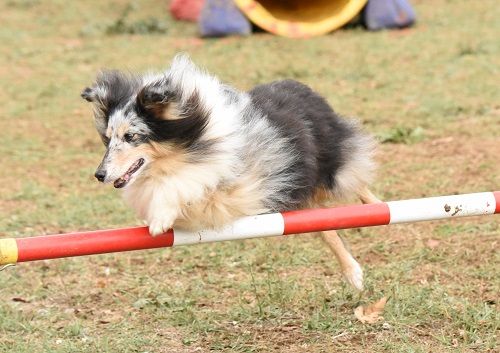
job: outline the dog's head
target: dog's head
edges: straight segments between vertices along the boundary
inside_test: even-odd
[[[201,141],[206,129],[211,109],[206,96],[199,90],[207,91],[208,86],[218,84],[215,79],[197,70],[187,57],[180,56],[175,58],[171,68],[162,74],[138,76],[115,71],[104,71],[99,74],[93,86],[85,88],[81,94],[84,99],[93,104],[95,126],[106,148],[103,159],[94,175],[100,182],[113,183],[115,188],[121,188],[132,182],[155,163],[168,157],[169,151],[190,151],[202,145]]]

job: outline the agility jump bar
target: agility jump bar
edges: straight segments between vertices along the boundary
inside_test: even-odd
[[[238,220],[234,223],[219,230],[204,230],[196,232],[190,232],[172,229],[161,235],[154,237],[150,236],[147,227],[138,227],[81,232],[20,238],[8,238],[0,239],[0,265],[39,260],[107,253],[177,246],[211,242],[285,235],[403,223],[495,214],[500,213],[500,191],[435,197],[322,209],[310,209],[245,217]]]

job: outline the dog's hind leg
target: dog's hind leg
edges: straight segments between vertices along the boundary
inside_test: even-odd
[[[343,241],[337,233],[336,231],[326,231],[321,233],[322,237],[325,242],[333,252],[338,260],[341,267],[342,273],[347,282],[355,288],[359,290],[363,290],[363,273],[362,268],[347,249]],[[365,187],[357,195],[364,204],[380,203],[381,201],[369,189]]]
[[[358,196],[362,203],[367,204],[381,203],[382,201],[377,198],[369,189],[365,187],[358,193]]]
[[[322,232],[324,241],[325,241],[336,256],[341,266],[342,272],[346,281],[358,290],[363,290],[363,273],[361,267],[346,248],[343,241],[335,231]],[[382,201],[377,198],[366,186],[358,194],[358,196],[362,202],[362,203],[367,204],[381,203]]]
[[[333,230],[329,231],[320,232],[324,241],[333,252],[335,255],[341,267],[342,273],[347,282],[356,289],[361,291],[363,288],[363,272],[360,265],[353,257],[347,249],[344,243],[336,231]]]

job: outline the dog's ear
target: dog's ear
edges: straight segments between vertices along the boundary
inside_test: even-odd
[[[96,98],[96,95],[95,90],[89,87],[86,87],[81,93],[81,97],[84,99],[89,102],[95,102]]]
[[[141,81],[139,77],[116,70],[104,70],[99,72],[93,85],[84,89],[81,93],[81,97],[89,102],[110,108],[118,105],[124,101],[130,99],[140,86],[141,85]]]
[[[107,111],[106,103],[105,90],[101,87],[96,86],[92,87],[86,87],[81,93],[81,97],[92,104],[94,113],[96,119],[104,119]]]
[[[105,87],[95,85],[95,86],[91,87],[87,87],[80,93],[81,97],[92,104],[94,108],[94,112],[98,115],[105,115],[107,109],[106,106],[107,99],[106,95],[106,91]]]
[[[168,80],[163,79],[144,86],[139,92],[137,96],[137,104],[139,108],[158,119],[165,120],[176,120],[181,118],[178,110],[177,97],[169,87]]]
[[[94,121],[96,128],[103,139],[107,126],[107,109],[105,103],[105,97],[101,95],[105,92],[105,91],[97,86],[92,87],[86,87],[81,93],[81,97],[92,104],[94,115]]]

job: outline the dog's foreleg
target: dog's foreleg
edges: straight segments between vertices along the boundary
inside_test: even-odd
[[[148,221],[149,228],[149,232],[152,236],[156,236],[164,233],[171,229],[177,217],[175,214],[169,215],[161,214],[163,215],[156,215],[152,216]]]
[[[322,237],[325,242],[335,255],[341,267],[342,273],[346,281],[352,286],[358,290],[362,291],[363,287],[363,272],[358,262],[357,262],[346,248],[344,243],[335,230],[327,231],[321,232]]]
[[[146,220],[149,227],[149,231],[152,236],[156,236],[164,233],[170,229],[179,215],[179,196],[175,189],[167,187],[157,188],[151,196],[149,202]]]

